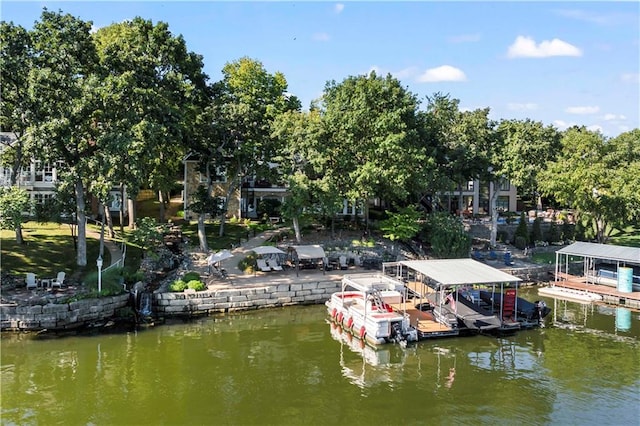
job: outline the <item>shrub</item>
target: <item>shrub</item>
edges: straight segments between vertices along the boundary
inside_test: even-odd
[[[170,284],[169,289],[172,292],[180,292],[184,291],[187,287],[187,283],[179,279]]]
[[[202,281],[198,280],[192,280],[187,283],[187,288],[192,289],[196,291],[201,291],[206,289],[207,288],[205,284]]]
[[[508,232],[507,232],[503,230],[499,230],[498,232],[497,230],[497,235],[496,237],[498,242],[507,243],[508,241]]]
[[[255,269],[256,261],[256,257],[255,253],[249,253],[245,258],[241,260],[238,264],[239,269],[243,271],[248,274],[254,273]]]
[[[544,237],[543,234],[541,227],[542,220],[540,217],[536,217],[534,221],[532,226],[532,230],[531,241],[535,242],[544,241]]]
[[[575,235],[575,227],[567,222],[564,222],[561,229],[561,240],[565,241],[569,241],[574,239]]]
[[[547,236],[547,242],[552,243],[559,241],[560,241],[560,235],[559,230],[555,222],[552,221],[549,228]]]
[[[529,239],[528,230],[526,218],[524,211],[522,211],[520,216],[520,220],[515,232],[514,239],[514,243],[518,238],[518,237],[522,238],[524,240],[525,248],[529,241]]]
[[[460,220],[446,213],[433,213],[428,217],[428,221],[426,227],[426,232],[429,239],[434,257],[439,258],[457,258],[468,256],[471,245],[471,237],[465,230],[463,225]]]
[[[515,239],[515,244],[516,248],[523,250],[524,249],[527,247],[527,243],[526,239],[521,236],[517,236]]]
[[[201,280],[201,277],[199,273],[195,272],[187,272],[182,279],[183,281],[188,283],[189,282],[193,280],[197,280],[197,281]]]

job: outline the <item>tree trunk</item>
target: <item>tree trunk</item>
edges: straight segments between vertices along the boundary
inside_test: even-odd
[[[136,204],[134,199],[128,198],[127,203],[128,201],[128,210],[129,224],[129,228],[130,230],[134,230],[136,226],[135,227],[136,217],[135,204]]]
[[[125,188],[124,184],[121,183],[119,188],[120,194],[120,200],[121,200],[119,208],[119,216],[120,230],[121,234],[124,234],[124,206],[126,201],[124,196]]]
[[[115,232],[113,227],[113,223],[110,211],[107,205],[103,205],[103,222],[106,221],[107,226],[108,226],[110,238],[114,239],[115,235]]]
[[[294,229],[296,241],[300,245],[302,241],[302,236],[301,234],[298,216],[294,216],[292,219],[292,222]]]
[[[495,248],[497,237],[497,220],[498,216],[496,203],[497,205],[498,192],[494,181],[492,180],[490,183],[490,193],[491,191],[490,200],[491,221],[492,221],[490,237],[490,246]]]
[[[16,242],[18,245],[22,245],[24,242],[22,231],[22,227],[21,224],[18,224],[15,229],[16,241]]]
[[[219,236],[222,237],[224,236],[224,230],[226,219],[226,215],[228,208],[230,198],[233,193],[236,189],[236,183],[231,183],[227,191],[226,197],[222,211],[220,215],[220,221]]]
[[[204,253],[208,252],[208,245],[206,237],[205,222],[205,214],[201,212],[198,216],[198,236],[200,248]]]
[[[85,207],[84,188],[81,179],[77,179],[75,186],[76,205],[77,227],[78,242],[77,251],[77,266],[83,267],[87,265],[87,255],[86,232],[86,222]]]
[[[159,210],[159,223],[165,223],[165,199],[164,194],[162,190],[158,190]]]

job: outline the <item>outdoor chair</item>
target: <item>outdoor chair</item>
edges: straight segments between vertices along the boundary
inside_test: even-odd
[[[265,259],[257,259],[256,262],[257,262],[257,266],[261,271],[265,272],[269,272],[271,271],[271,267],[269,267],[266,263]]]
[[[35,289],[37,288],[37,284],[36,275],[33,273],[26,273],[26,280],[25,278],[26,284],[26,288],[29,289]]]
[[[64,283],[65,277],[65,272],[59,272],[54,280],[52,280],[50,284],[51,288],[52,288],[56,287],[61,288],[63,283]]]
[[[348,269],[347,259],[346,256],[340,256],[339,259],[340,270],[344,270]]]
[[[273,259],[268,259],[266,262],[267,266],[271,268],[272,270],[277,271],[282,271],[283,269],[283,267],[282,266],[278,264],[277,260]]]
[[[490,250],[488,257],[488,260],[490,260],[494,261],[498,259],[496,252],[494,250]]]

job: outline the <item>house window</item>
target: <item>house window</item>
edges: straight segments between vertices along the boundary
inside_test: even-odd
[[[213,183],[223,183],[227,181],[226,174],[226,169],[222,166],[218,166],[213,170],[211,170],[211,179]],[[205,173],[200,173],[199,182],[202,183],[206,183],[207,181]]]
[[[471,180],[467,182],[465,190],[468,191],[474,191],[474,182],[475,181]]]
[[[501,179],[499,183],[499,190],[502,191],[509,191],[510,189],[510,182],[506,179]]]
[[[36,192],[38,193],[34,193],[34,204],[39,205],[44,205],[47,200],[51,200],[52,199],[54,194],[52,193],[46,193]]]
[[[498,211],[509,211],[509,196],[499,196],[496,202],[496,207]]]
[[[35,161],[35,182],[53,182],[53,172],[54,168],[52,164],[47,162]]]

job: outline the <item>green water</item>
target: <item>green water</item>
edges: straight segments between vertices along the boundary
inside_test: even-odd
[[[640,322],[638,313],[616,316],[616,308],[588,306],[568,302],[554,305],[552,299],[547,299],[553,310],[546,327],[502,338],[481,336],[421,342],[404,349],[392,345],[376,352],[345,339],[327,321],[325,306],[297,307],[229,315],[117,334],[101,334],[37,340],[26,335],[2,335],[1,360],[1,424],[75,425],[318,424],[368,425],[373,424],[638,424],[640,411]]]

